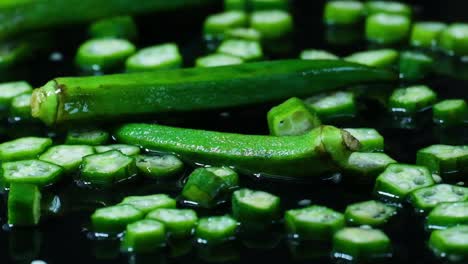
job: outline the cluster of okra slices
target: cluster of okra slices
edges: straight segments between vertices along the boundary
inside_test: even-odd
[[[97,209],[92,215],[89,230],[95,239],[120,238],[123,252],[152,253],[177,240],[195,239],[197,243],[218,246],[232,242],[241,234],[268,233],[274,225],[284,225],[284,237],[293,242],[311,242],[308,251],[318,249],[338,259],[375,261],[392,257],[392,243],[383,228],[400,213],[402,205],[411,205],[424,219],[427,230],[431,232],[428,245],[437,256],[462,261],[468,259],[468,188],[458,184],[468,173],[468,146],[462,144],[432,145],[417,151],[416,165],[402,164],[384,153],[384,138],[375,128],[344,128],[361,143],[359,151],[351,154],[344,173],[357,181],[374,184],[375,199],[351,204],[342,212],[317,204],[283,211],[280,196],[263,191],[241,188],[238,173],[230,167],[204,167],[193,169],[181,183],[181,192],[177,198],[164,193],[126,197],[118,203]],[[436,127],[451,129],[466,125],[468,121],[468,107],[463,99],[439,99],[431,88],[421,83],[426,77],[435,74],[456,74],[457,68],[438,72],[436,65],[442,54],[449,54],[450,59],[457,61],[468,54],[468,25],[461,23],[447,25],[437,22],[413,22],[414,15],[411,6],[396,2],[328,1],[325,7],[323,20],[327,25],[327,39],[332,43],[345,44],[364,37],[379,48],[348,55],[342,59],[370,66],[397,69],[407,85],[383,95],[363,93],[359,87],[308,98],[292,98],[271,109],[266,117],[271,136],[293,136],[303,134],[323,124],[333,124],[353,120],[360,112],[358,100],[362,98],[375,100],[386,108],[396,126],[410,129],[413,122],[430,115]],[[54,145],[50,138],[25,137],[0,144],[0,159],[2,163],[2,185],[8,189],[8,223],[13,226],[34,226],[40,223],[46,194],[50,185],[58,184],[71,174],[81,187],[106,188],[142,177],[158,182],[180,178],[187,166],[175,155],[142,152],[138,146],[111,143],[108,132],[94,127],[69,130],[61,145]],[[288,47],[293,25],[288,2],[283,0],[225,0],[225,11],[206,18],[203,29],[210,54],[196,59],[196,67],[211,67],[244,63],[265,59],[264,51],[277,52]],[[79,47],[74,62],[84,73],[134,72],[183,67],[183,59],[176,44],[166,43],[137,50],[133,42],[138,36],[137,26],[131,17],[123,16],[95,22],[89,28],[89,39]],[[32,88],[25,82],[0,84],[1,111],[13,121],[30,119],[30,101]],[[223,215],[199,217],[193,207],[212,209],[228,201],[231,205],[230,213]],[[302,52],[299,58],[309,60],[324,59],[339,60],[338,56],[324,50],[310,49]],[[392,47],[406,42],[412,47],[403,52]],[[363,27],[365,32],[363,36],[354,34]]]

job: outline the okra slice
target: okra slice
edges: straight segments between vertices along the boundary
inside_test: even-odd
[[[131,196],[124,198],[120,204],[126,204],[131,205],[143,212],[145,214],[146,214],[157,209],[164,208],[176,208],[176,201],[172,198],[165,194],[153,194],[155,195],[137,196]]]
[[[92,215],[91,218],[93,231],[99,233],[119,233],[125,230],[127,225],[142,219],[144,218],[144,213],[131,205],[124,204],[122,205],[118,205],[101,208],[97,209]]]
[[[186,237],[191,235],[194,229],[198,219],[196,212],[190,209],[170,209],[160,208],[162,209],[157,209],[149,213],[146,217],[148,219],[153,219],[161,222],[165,225],[166,229],[170,235],[177,238]]]
[[[146,253],[153,252],[164,245],[166,241],[166,232],[164,224],[158,221],[149,219],[144,219],[129,224],[126,228],[125,235],[123,241],[123,245],[126,250],[130,252],[141,253]]]
[[[268,112],[267,117],[270,134],[276,136],[288,136],[304,134],[312,129],[321,125],[321,121],[318,117],[316,112],[309,107],[301,100],[299,98],[293,97],[279,105],[274,107]]]
[[[187,182],[186,182],[182,191],[182,196],[191,202],[193,202],[202,207],[211,207],[215,205],[216,200],[224,191],[237,185],[238,181],[238,175],[229,168],[198,168],[189,175]]]
[[[207,243],[211,244],[216,243],[220,243],[228,240],[234,237],[236,233],[238,225],[236,220],[231,217],[227,215],[222,216],[216,216],[208,217],[200,219],[196,228],[195,233],[196,237],[200,240]]]
[[[272,194],[265,192],[243,188],[234,192],[232,196],[232,209],[233,217],[243,224],[258,224],[267,225],[279,219],[280,215],[280,198]]]
[[[261,33],[257,30],[253,28],[248,28],[238,27],[240,28],[235,28],[226,30],[223,36],[227,39],[239,39],[255,41],[260,41],[262,37]]]
[[[462,123],[468,119],[468,107],[466,101],[462,99],[448,99],[442,101],[438,103],[433,106],[433,118],[434,122],[440,124],[448,126],[457,125]]]
[[[348,227],[336,232],[333,238],[333,256],[338,259],[357,260],[371,260],[391,256],[391,241],[385,233],[377,229],[362,228],[352,227]]]
[[[391,1],[369,1],[365,3],[365,11],[367,15],[371,15],[380,13],[391,14],[396,14],[411,17],[412,13],[412,10],[410,6],[406,4],[401,2]]]
[[[138,29],[136,24],[134,20],[131,16],[118,16],[116,17],[106,18],[97,21],[91,24],[88,30],[89,34],[91,38],[115,38],[131,40],[135,40],[138,35]]]
[[[342,214],[324,206],[313,205],[311,206],[299,209],[294,209],[286,211],[285,216],[285,222],[287,231],[295,237],[301,240],[313,240],[324,241],[331,240],[334,233],[345,226],[345,218]]]
[[[37,160],[24,160],[18,161],[6,162],[1,165],[2,169],[2,174],[3,178],[7,184],[20,183],[34,184],[40,187],[50,185],[58,181],[64,172],[63,168],[57,165],[48,162]]]
[[[374,180],[376,176],[383,172],[390,164],[398,163],[396,161],[384,153],[372,153],[358,152],[354,152],[349,156],[347,170],[351,173],[357,176],[366,182],[370,180]]]
[[[75,57],[75,62],[82,70],[89,71],[109,71],[121,67],[125,62],[128,57],[135,53],[136,49],[134,45],[125,39],[111,38],[102,38],[100,39],[92,39],[87,41],[80,46]]]
[[[450,25],[445,29],[441,32],[438,43],[438,47],[450,54],[460,56],[464,56],[468,55],[468,23],[455,23]]]
[[[250,0],[250,3],[252,10],[288,10],[289,8],[289,0]],[[247,0],[248,3],[249,0]]]
[[[344,58],[344,60],[357,63],[375,67],[387,67],[391,66],[397,62],[399,55],[398,51],[391,49],[379,49],[377,50],[373,50],[358,52],[352,54]]]
[[[390,164],[383,173],[382,173],[377,177],[374,189],[375,194],[381,198],[399,202],[403,201],[410,192],[421,188],[430,186],[435,184],[430,172],[426,167],[413,165],[401,164]]]
[[[149,178],[157,179],[161,179],[170,178],[179,174],[183,171],[184,167],[184,163],[180,159],[173,155],[138,155],[136,158],[136,164],[138,169],[140,173]]]
[[[32,88],[27,82],[23,81],[18,81],[16,82],[0,83],[0,111],[6,111],[8,110],[10,106],[12,101],[15,97],[24,93],[28,93],[32,91]]]
[[[230,65],[242,64],[244,62],[241,58],[225,54],[213,54],[197,58],[195,63],[196,67],[214,67]]]
[[[25,93],[17,96],[15,96],[12,100],[10,110],[10,117],[17,119],[23,120],[32,118],[31,117],[31,99],[32,93],[28,92]]]
[[[422,149],[417,152],[417,157],[416,164],[427,167],[432,173],[437,174],[443,177],[452,178],[450,177],[458,176],[462,173],[468,171],[468,150],[468,146],[437,145],[433,145]]]
[[[348,129],[343,129],[348,132],[360,142],[361,146],[359,150],[359,151],[366,152],[383,152],[384,148],[384,139],[383,137],[377,130],[369,128],[346,128]]]
[[[406,16],[393,14],[377,13],[366,18],[365,32],[367,40],[379,44],[385,44],[390,45],[400,43],[405,40],[408,36],[410,32],[411,24],[411,20]]]
[[[64,168],[66,172],[71,172],[77,170],[83,161],[83,157],[90,155],[95,153],[94,148],[90,146],[82,145],[58,145],[50,148],[38,158],[41,160],[46,161],[60,166]]]
[[[134,156],[139,154],[140,152],[140,148],[136,146],[129,145],[123,144],[111,144],[113,145],[101,146],[96,146],[95,149],[97,153],[101,153],[106,152],[112,150],[117,150],[121,152],[123,154],[129,156]]]
[[[426,226],[430,229],[443,229],[454,226],[461,225],[468,225],[468,200],[463,202],[457,202],[441,203],[434,207],[434,208],[429,214],[426,220]]]
[[[110,137],[109,133],[103,130],[95,128],[83,128],[79,129],[75,129],[69,130],[66,137],[65,144],[70,145],[89,145],[94,146],[104,144],[108,141]]]
[[[134,72],[151,71],[161,69],[169,69],[178,68],[182,66],[183,60],[178,47],[176,43],[168,43],[149,47],[140,50],[135,54],[129,57],[126,62],[126,72]]]
[[[80,180],[81,180],[88,184],[102,186],[106,186],[129,179],[137,175],[137,171],[135,159],[132,157],[127,156],[116,150],[112,150],[106,152],[90,155],[83,158],[83,162],[81,169]]]
[[[347,223],[352,225],[359,226],[365,225],[375,227],[382,226],[386,224],[397,212],[396,208],[378,201],[372,200],[368,201],[360,202],[348,205],[345,211],[345,216]]]
[[[436,45],[438,40],[441,33],[448,26],[445,24],[440,22],[426,21],[424,22],[418,22],[414,23],[412,28],[410,40],[411,45],[415,47],[427,48],[431,48]]]
[[[238,57],[245,61],[254,61],[259,60],[263,57],[263,53],[262,48],[259,42],[253,41],[233,39],[229,39],[231,40],[226,40],[222,42],[220,46],[218,47],[217,52],[233,56]]]
[[[250,26],[254,29],[260,32],[261,36],[266,39],[278,39],[286,36],[293,31],[293,21],[292,17],[288,12],[280,10],[266,10],[262,11],[256,11],[251,14],[250,22]]]
[[[8,224],[15,226],[33,226],[38,224],[40,220],[41,212],[41,195],[40,191],[37,186],[32,184],[18,183],[14,183],[10,185],[10,189],[8,195]]]
[[[433,66],[434,61],[431,57],[419,52],[407,51],[401,53],[399,64],[400,77],[405,80],[414,81],[422,79],[428,75],[431,71]]]
[[[424,85],[418,85],[405,88],[398,89],[394,91],[390,97],[389,102],[389,107],[392,112],[396,112],[408,114],[413,114],[417,112],[422,111],[430,107],[436,102],[437,98],[437,94],[432,90],[428,87]]]
[[[468,259],[468,225],[461,225],[459,226],[451,227],[444,230],[437,230],[431,233],[429,241],[429,246],[432,250],[436,256],[447,259],[453,262],[462,262]]]
[[[416,190],[410,193],[409,198],[412,204],[415,208],[421,212],[427,212],[434,208],[438,204],[446,202],[451,202],[468,201],[468,188],[454,185],[444,184],[438,184],[436,185],[427,187]]]
[[[248,17],[245,12],[236,10],[237,11],[228,11],[221,13],[211,15],[207,17],[204,23],[204,33],[207,35],[221,35],[228,29],[246,26],[248,22]]]
[[[52,145],[52,140],[49,138],[29,137],[20,138],[0,144],[0,161],[11,161],[28,159],[35,158],[40,154],[45,151],[45,149]]]
[[[338,1],[334,0],[336,1],[331,1],[327,2],[325,6],[324,15],[323,19],[326,24],[333,25],[351,25],[356,24],[361,21],[364,15],[364,6],[361,2],[357,1]]]
[[[320,95],[308,98],[304,102],[309,105],[312,109],[316,111],[320,119],[324,121],[339,117],[351,117],[356,115],[357,110],[354,95],[352,92],[347,92],[342,91],[334,93],[327,95]]]
[[[300,58],[306,60],[319,60],[326,59],[335,60],[339,59],[339,57],[327,51],[323,50],[311,49],[307,49],[309,50],[303,50],[300,55]]]

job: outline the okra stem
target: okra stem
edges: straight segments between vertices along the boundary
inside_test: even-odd
[[[189,129],[176,128],[158,125],[140,124],[127,124],[120,128],[116,133],[117,140],[124,143],[136,145],[151,150],[175,153],[187,161],[216,166],[227,166],[234,167],[239,171],[251,174],[257,174],[274,177],[279,177],[283,176],[297,178],[314,176],[346,167],[348,156],[359,148],[359,142],[346,131],[330,126],[322,126],[312,130],[306,134],[299,136],[280,137],[251,135],[244,135]]]
[[[54,79],[41,88],[35,90],[32,97],[32,115],[50,125],[70,121],[119,118],[144,114],[154,114],[168,112],[177,112],[214,109],[247,105],[285,99],[295,96],[303,97],[349,85],[392,81],[398,79],[395,74],[389,71],[341,61],[318,60],[314,61],[298,60],[285,60],[234,65],[209,69],[198,68],[128,74]]]

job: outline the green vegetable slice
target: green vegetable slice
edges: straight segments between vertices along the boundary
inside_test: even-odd
[[[61,167],[51,163],[43,161],[37,160],[24,160],[20,161],[6,162],[1,165],[2,169],[2,176],[6,183],[10,184],[17,183],[21,183],[34,184],[40,187],[50,185],[58,181],[61,177],[63,173],[64,169]]]
[[[418,85],[405,88],[398,89],[394,91],[389,100],[389,107],[392,112],[397,112],[401,113],[412,114],[417,112],[422,111],[433,105],[437,99],[437,94],[432,90],[428,87],[424,85]]]
[[[391,14],[396,14],[405,16],[410,17],[412,14],[412,10],[410,6],[406,4],[401,2],[391,1],[369,1],[365,3],[365,10],[367,14],[367,15],[371,15],[380,13]]]
[[[237,221],[228,215],[222,216],[216,216],[208,217],[200,219],[197,226],[195,231],[196,237],[204,242],[211,244],[224,242],[234,237],[236,233],[237,229]]]
[[[358,52],[352,54],[344,58],[344,60],[370,66],[379,67],[388,67],[392,65],[397,62],[399,55],[398,51],[391,49],[380,49],[376,50],[373,50]]]
[[[438,204],[446,202],[451,202],[468,201],[468,188],[454,185],[444,184],[437,184],[437,185],[421,188],[412,192],[409,196],[410,201],[415,208],[423,212],[427,212],[434,208]]]
[[[112,150],[117,150],[121,152],[123,154],[129,156],[134,156],[139,154],[140,152],[140,148],[136,146],[129,145],[123,144],[111,144],[113,145],[101,146],[96,146],[95,149],[97,153],[101,153],[106,152]]]
[[[369,201],[359,202],[347,206],[345,213],[346,220],[349,224],[358,226],[365,225],[375,227],[382,226],[386,224],[397,212],[396,208],[378,201],[371,200]]]
[[[427,167],[432,173],[437,174],[445,178],[449,179],[460,175],[467,171],[468,163],[468,146],[439,145],[433,145],[422,149],[417,152],[417,157],[416,164]]]
[[[41,213],[41,195],[40,191],[36,185],[30,184],[18,183],[14,183],[10,185],[10,189],[8,195],[8,224],[15,226],[33,226],[38,224],[40,219]]]
[[[464,56],[468,55],[468,23],[455,23],[450,25],[445,29],[441,32],[438,43],[438,47],[450,54],[460,56]]]
[[[250,225],[260,224],[266,226],[279,219],[280,209],[280,199],[279,197],[269,193],[261,191],[247,189],[243,188],[234,192],[232,198],[232,209],[233,217],[243,224]]]
[[[88,128],[81,128],[79,129],[75,129],[69,130],[66,137],[65,144],[72,145],[90,145],[94,146],[104,144],[108,141],[110,137],[109,133],[105,131],[100,129]]]
[[[304,102],[309,105],[312,109],[316,111],[319,116],[321,120],[326,121],[341,117],[351,117],[355,116],[357,111],[355,99],[353,92],[347,92],[342,91],[334,93],[327,95],[320,95],[308,98]]]
[[[211,15],[205,20],[204,25],[204,33],[210,35],[220,35],[224,33],[228,29],[246,26],[248,22],[248,17],[246,13],[242,11],[229,11],[225,12]]]
[[[378,44],[386,44],[388,45],[400,43],[405,40],[408,36],[410,32],[411,26],[411,20],[407,17],[403,15],[388,14],[382,13],[377,13],[366,18],[366,25],[365,27],[366,37],[369,41],[374,42]]]
[[[176,201],[172,198],[165,194],[153,194],[155,195],[137,196],[129,196],[123,199],[120,204],[126,204],[131,205],[146,214],[157,209],[164,208],[176,208]]]
[[[23,81],[18,81],[16,82],[0,83],[0,111],[4,111],[8,110],[13,99],[15,97],[24,93],[30,92],[32,91],[32,87],[27,82]],[[0,66],[1,64],[1,54],[0,56]]]
[[[173,155],[138,155],[136,158],[136,164],[138,169],[140,173],[149,178],[158,179],[162,179],[171,178],[174,176],[176,176],[182,172],[184,168],[184,163],[180,159]]]
[[[51,145],[52,145],[52,140],[48,138],[29,137],[20,138],[0,144],[0,161],[11,161],[28,159],[35,158]]]
[[[312,205],[304,208],[288,210],[285,214],[285,222],[287,231],[294,236],[302,240],[309,240],[324,241],[331,240],[334,233],[345,226],[345,218],[342,214],[331,209],[323,206]]]
[[[383,137],[377,130],[369,128],[346,128],[348,129],[343,129],[348,132],[359,141],[361,146],[359,150],[359,151],[366,152],[383,152],[384,148],[384,139]]]
[[[243,63],[243,61],[241,58],[225,54],[213,54],[197,58],[196,63],[195,61],[196,67],[214,67],[230,65],[234,65]]]
[[[144,213],[132,206],[124,204],[125,205],[117,205],[98,209],[92,214],[91,219],[92,223],[93,231],[99,233],[119,233],[124,231],[127,225],[137,221],[144,218]]]
[[[198,218],[196,212],[190,209],[156,209],[148,214],[146,217],[148,219],[153,219],[162,222],[165,226],[170,235],[176,238],[186,237],[191,235],[196,225]]]
[[[316,60],[327,59],[334,60],[339,59],[339,57],[327,51],[323,50],[311,49],[306,49],[308,50],[303,50],[300,55],[300,58],[306,60]]]
[[[50,148],[38,158],[41,160],[46,161],[60,166],[64,168],[66,172],[71,172],[77,170],[83,161],[83,157],[90,155],[95,153],[94,148],[90,146],[82,145],[58,145]]]
[[[161,69],[169,69],[178,68],[183,64],[183,59],[178,47],[175,43],[167,43],[159,45],[145,48],[140,50],[135,54],[128,58],[126,62],[126,68],[127,72],[132,72],[151,71]]]
[[[25,93],[17,96],[16,96],[12,99],[10,111],[9,115],[15,119],[24,120],[31,119],[31,99],[32,93],[28,92]]]
[[[439,22],[427,21],[422,22],[417,22],[413,24],[410,40],[411,45],[417,47],[427,48],[431,48],[436,45],[438,40],[441,33],[447,26],[446,24]]]
[[[468,107],[466,101],[462,99],[448,99],[442,101],[438,103],[433,106],[433,119],[435,123],[440,124],[446,126],[450,126],[459,125],[468,120]]]
[[[325,6],[324,15],[323,21],[327,24],[332,25],[352,25],[357,23],[361,21],[364,15],[364,6],[361,2],[357,1],[340,1],[334,0],[336,1],[328,1]]]
[[[350,155],[348,159],[348,164],[347,171],[367,183],[371,180],[373,181],[376,177],[380,174],[391,164],[398,163],[386,154],[382,153],[375,153],[355,152]]]
[[[463,202],[457,202],[441,203],[435,206],[433,210],[429,214],[426,220],[426,226],[430,229],[443,229],[454,226],[461,225],[468,225],[468,200]]]
[[[277,39],[282,38],[286,36],[293,31],[293,20],[291,15],[287,12],[280,10],[267,10],[263,11],[256,11],[251,14],[250,23],[251,27],[261,33],[262,38],[269,39]]]
[[[227,39],[240,39],[254,41],[260,41],[262,37],[261,33],[257,30],[252,28],[248,28],[238,27],[240,28],[235,28],[229,29],[225,31],[224,36]]]
[[[468,259],[468,225],[461,225],[442,230],[437,230],[431,233],[429,241],[429,246],[433,251],[435,255],[442,258],[446,258],[453,262],[462,262]]]
[[[148,219],[144,219],[129,224],[126,229],[125,234],[123,241],[123,245],[126,250],[130,252],[141,253],[148,253],[153,252],[164,245],[165,245],[166,241],[166,232],[164,224],[160,222],[154,220]]]
[[[405,80],[412,81],[416,81],[425,78],[432,70],[433,65],[435,61],[430,57],[422,53],[418,52],[407,51],[401,53],[399,65],[400,77]]]
[[[262,59],[263,55],[262,47],[258,42],[254,41],[243,40],[235,39],[229,39],[231,40],[226,40],[222,42],[220,46],[218,47],[217,52],[233,56],[238,57],[245,61],[254,61]]]

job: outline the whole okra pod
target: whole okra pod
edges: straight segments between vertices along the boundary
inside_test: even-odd
[[[281,137],[257,135],[245,135],[199,130],[169,127],[160,125],[144,124],[127,124],[118,129],[115,134],[118,141],[123,143],[137,145],[146,149],[177,154],[186,161],[215,166],[230,166],[241,172],[249,174],[259,174],[264,176],[281,178],[285,177],[302,178],[318,176],[328,172],[336,172],[346,167],[349,155],[353,152],[358,150],[360,143],[346,131],[332,126],[320,126],[303,135]]]
[[[337,60],[318,60],[314,61],[298,60],[282,60],[209,68],[196,68],[158,71],[139,73],[84,77],[57,78],[49,82],[44,86],[34,91],[32,98],[32,115],[51,125],[71,121],[106,120],[139,115],[214,109],[234,107],[285,99],[295,96],[303,97],[349,85],[392,81],[397,79],[396,75],[389,71]]]

